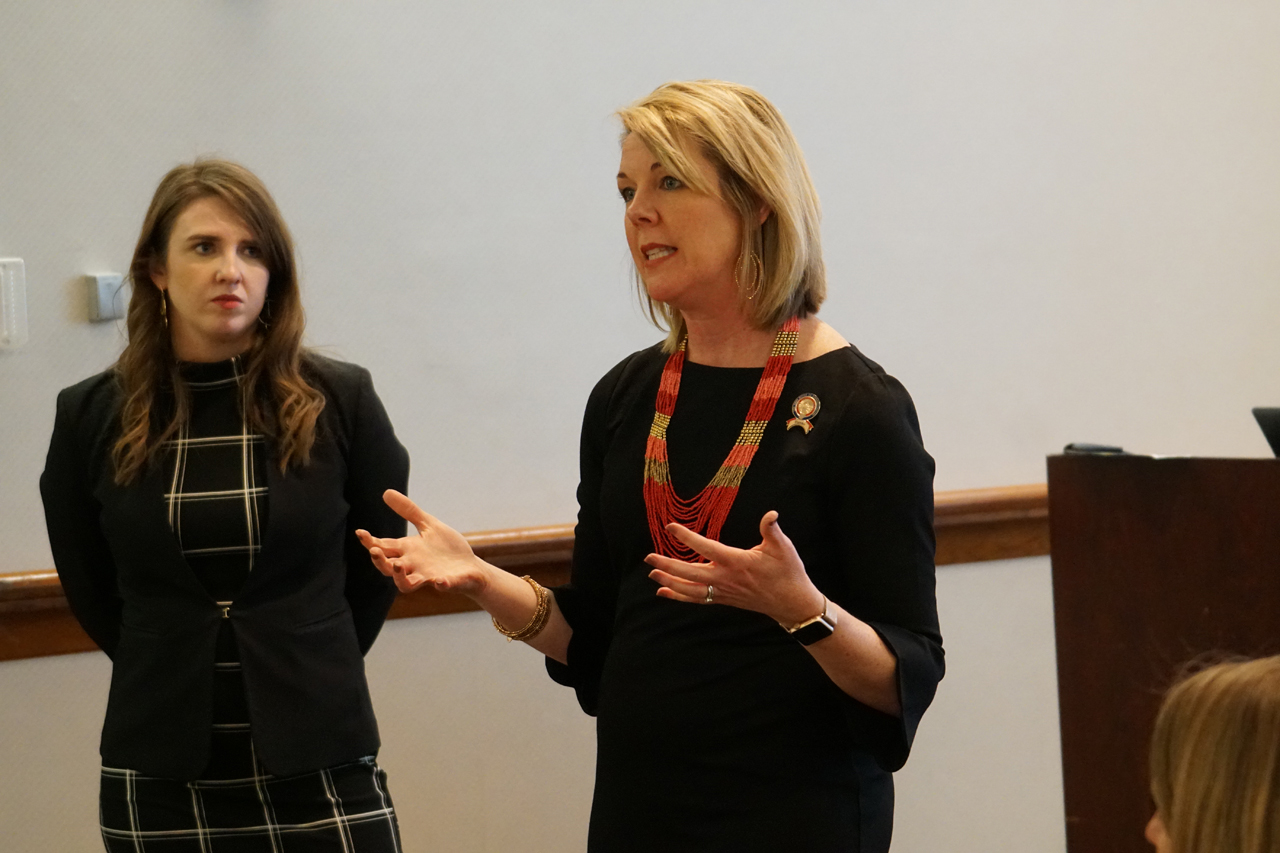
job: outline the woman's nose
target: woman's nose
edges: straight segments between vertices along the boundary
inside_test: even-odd
[[[244,275],[241,265],[241,259],[235,251],[220,255],[216,276],[217,280],[221,282],[235,283],[240,281]]]
[[[634,224],[652,224],[657,218],[657,211],[652,202],[652,196],[647,191],[637,190],[631,201],[627,206],[626,210],[627,218]]]

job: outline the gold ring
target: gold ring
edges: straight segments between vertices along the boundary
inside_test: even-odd
[[[704,601],[705,604],[709,604],[713,603],[714,595],[714,586],[708,583],[706,595]]]

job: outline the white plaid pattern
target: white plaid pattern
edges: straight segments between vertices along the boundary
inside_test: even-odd
[[[261,771],[245,778],[183,782],[144,776],[132,770],[102,767],[102,836],[108,853],[229,853],[233,851],[269,851],[273,853],[304,853],[321,850],[348,853],[400,853],[398,823],[385,784],[385,775],[372,756],[359,761],[298,776],[278,778]]]
[[[256,459],[264,442],[263,435],[251,432],[246,414],[248,406],[243,394],[240,358],[236,357],[230,361],[231,376],[210,381],[188,381],[194,395],[193,408],[199,407],[204,399],[215,398],[215,404],[238,401],[238,434],[192,436],[190,422],[180,426],[178,437],[167,444],[174,457],[171,487],[165,495],[170,525],[183,546],[184,555],[245,553],[248,570],[252,570],[254,558],[261,548],[261,503],[265,498],[267,489],[259,486]],[[214,547],[188,546],[183,539],[183,510],[187,504],[207,501],[238,501],[244,506],[244,537],[240,542]],[[190,490],[186,487],[188,470],[194,452],[197,458],[206,455],[218,460],[222,473],[226,473],[226,455],[215,452],[221,448],[239,448],[238,481],[233,488]],[[220,390],[231,392],[231,399],[216,399],[225,395],[207,393]]]

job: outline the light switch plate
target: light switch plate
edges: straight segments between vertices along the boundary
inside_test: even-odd
[[[16,348],[26,343],[28,334],[26,306],[25,265],[22,259],[6,258],[0,260],[0,348]]]
[[[121,273],[100,273],[85,275],[88,298],[88,311],[90,320],[97,322],[118,319],[125,316],[129,293]]]

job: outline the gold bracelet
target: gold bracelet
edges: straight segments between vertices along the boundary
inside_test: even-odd
[[[827,597],[823,595],[824,600],[822,610],[818,615],[791,625],[788,625],[780,622],[778,623],[786,632],[790,634],[807,625],[823,620],[827,619],[828,607],[829,603]]]
[[[513,631],[506,628],[499,623],[496,617],[492,618],[493,626],[507,638],[508,642],[515,641],[527,641],[537,636],[545,626],[550,614],[550,592],[530,576],[526,575],[521,578],[531,585],[536,595],[537,601],[535,610],[528,624],[518,630]]]

